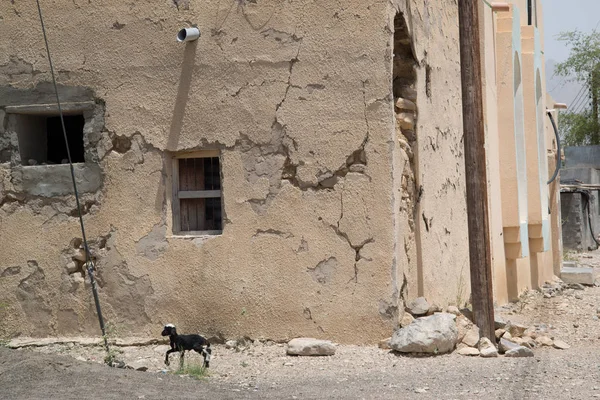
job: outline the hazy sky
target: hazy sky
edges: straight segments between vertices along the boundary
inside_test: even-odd
[[[564,31],[572,31],[576,29],[585,32],[592,32],[600,20],[600,0],[541,0],[543,9],[544,17],[545,54],[546,60],[553,60],[559,62],[563,61],[569,56],[569,50],[563,43],[556,40],[556,35]]]

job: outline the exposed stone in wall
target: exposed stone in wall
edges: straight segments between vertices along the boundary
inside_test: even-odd
[[[417,186],[417,162],[415,154],[417,150],[416,121],[418,116],[416,83],[417,77],[416,69],[418,65],[413,53],[413,46],[408,27],[404,14],[398,13],[394,20],[394,51],[393,86],[396,115],[396,136],[402,157],[403,163],[401,174],[401,197],[399,207],[400,224],[406,223],[407,229],[403,229],[403,238],[398,238],[403,244],[403,248],[406,259],[402,264],[413,270],[417,268],[417,261],[416,222],[418,209],[416,204],[420,201],[421,191]],[[407,271],[404,271],[401,286],[398,295],[401,301],[406,301],[408,281],[407,276]]]
[[[131,273],[127,264],[115,245],[114,230],[106,235],[87,240],[92,258],[101,304],[105,318],[113,324],[117,324],[124,329],[132,329],[137,324],[143,325],[150,322],[150,318],[146,313],[144,304],[146,298],[152,295],[154,291],[147,276],[137,276]],[[91,289],[87,275],[86,257],[81,238],[73,238],[69,247],[62,252],[64,267],[60,292],[64,295],[70,295],[72,302],[76,304],[76,308],[63,308],[58,312],[57,319],[59,323],[71,320],[76,317],[90,319],[94,317],[93,302],[90,296]],[[86,298],[87,306],[82,309],[79,301],[81,297]],[[155,254],[150,252],[150,257]]]

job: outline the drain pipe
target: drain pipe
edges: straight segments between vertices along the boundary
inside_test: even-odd
[[[200,36],[200,32],[198,28],[193,26],[192,27],[184,28],[179,31],[177,35],[177,41],[180,42],[189,42],[197,40]]]
[[[555,180],[558,175],[560,169],[561,163],[561,144],[558,129],[553,116],[552,113],[558,109],[567,109],[567,105],[562,103],[556,103],[554,109],[547,109],[546,111],[554,129],[557,146],[556,167],[553,175],[551,179],[547,183],[549,186]]]

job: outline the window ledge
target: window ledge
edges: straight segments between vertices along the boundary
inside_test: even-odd
[[[213,231],[204,231],[175,233],[166,237],[169,239],[187,239],[208,238],[212,238],[216,237],[221,236],[223,232],[219,230]]]

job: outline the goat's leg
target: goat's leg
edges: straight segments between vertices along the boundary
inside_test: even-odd
[[[170,349],[166,352],[165,361],[165,365],[169,366],[170,362],[169,364],[169,354],[178,351],[175,349]]]
[[[185,350],[181,350],[183,351],[180,351],[180,369],[183,369],[184,365],[184,358]]]
[[[211,354],[210,346],[207,346],[206,349],[201,345],[197,346],[193,349],[193,350],[202,355],[204,360],[203,365],[204,368],[209,368],[210,356],[211,358],[210,352]]]

